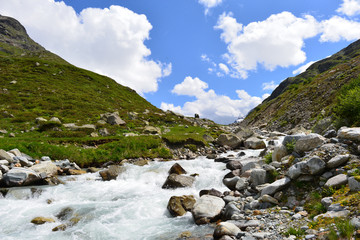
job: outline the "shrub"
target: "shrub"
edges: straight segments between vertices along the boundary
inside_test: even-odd
[[[266,164],[270,164],[272,161],[272,152],[270,152],[264,156],[264,161]]]
[[[294,138],[291,142],[286,143],[286,147],[287,151],[289,154],[293,152],[295,147],[296,141]]]

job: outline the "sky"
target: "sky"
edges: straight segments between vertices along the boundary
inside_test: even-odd
[[[132,88],[154,105],[164,110],[169,110],[193,117],[195,113],[219,123],[226,124],[234,122],[237,118],[242,117],[268,97],[280,82],[300,73],[313,63],[330,56],[360,38],[360,0],[183,0],[0,0],[0,14],[17,18],[25,27],[30,37],[47,49],[55,53],[74,65],[111,77],[119,83]]]

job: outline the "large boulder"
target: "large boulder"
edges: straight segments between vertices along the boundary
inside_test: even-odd
[[[252,137],[250,138],[249,138],[244,142],[245,148],[252,149],[261,149],[266,148],[266,145],[264,141],[263,140],[256,137]]]
[[[39,174],[38,174],[34,171],[30,169],[29,169],[14,167],[5,174],[3,175],[2,184],[6,187],[25,186],[35,184],[39,182],[42,179]]]
[[[205,224],[211,222],[216,221],[219,217],[223,208],[224,208],[225,204],[224,200],[221,198],[209,195],[203,195],[195,204],[192,210],[192,213],[195,223],[199,225],[201,224]]]
[[[104,181],[115,180],[119,174],[123,172],[124,170],[124,168],[120,166],[116,165],[111,165],[107,167],[109,168],[99,171],[99,173],[100,175]]]
[[[285,146],[281,144],[275,147],[273,152],[272,155],[272,161],[275,162],[280,162],[282,158],[286,156],[287,155],[288,155],[286,146]]]
[[[223,184],[231,190],[235,190],[236,189],[235,187],[237,183],[240,179],[240,177],[236,176],[235,177],[229,178],[224,178],[223,180]]]
[[[261,196],[266,195],[264,194],[271,195],[272,195],[277,192],[284,188],[289,184],[290,184],[291,180],[290,178],[286,177],[281,179],[280,179],[268,185],[264,188],[263,188],[261,192]]]
[[[30,169],[35,171],[35,172],[39,174],[44,172],[48,176],[52,176],[57,175],[57,167],[53,162],[49,161],[43,161],[38,164],[32,166]]]
[[[187,187],[191,187],[193,184],[195,180],[195,178],[194,177],[181,175],[175,174],[170,174],[166,180],[162,187],[164,189],[180,188]]]
[[[360,141],[360,127],[352,128],[343,127],[338,130],[338,138],[345,139],[347,139],[355,141]]]
[[[347,175],[343,174],[338,174],[340,175],[337,175],[327,180],[327,181],[324,186],[327,187],[339,187],[343,185],[347,184],[348,180]]]
[[[150,126],[146,126],[143,131],[145,134],[161,134],[161,129],[157,127]]]
[[[344,155],[339,155],[334,157],[329,160],[326,164],[328,168],[335,168],[344,164],[350,159],[350,155],[348,154]]]
[[[288,176],[292,179],[296,179],[302,175],[314,175],[322,173],[325,169],[326,167],[326,163],[318,157],[316,156],[315,156],[310,159],[306,161],[299,162],[291,166],[288,170],[286,174]]]
[[[115,113],[109,113],[101,114],[101,118],[109,124],[114,125],[125,125],[126,123],[126,122],[122,120],[119,116],[118,112],[113,112]]]
[[[184,215],[187,211],[191,211],[191,210],[196,202],[196,201],[193,195],[184,195],[182,196],[172,196],[169,201],[167,207],[171,215],[175,217]]]
[[[251,170],[249,181],[253,187],[255,187],[262,184],[266,183],[267,177],[266,170],[262,169],[255,169]]]
[[[233,134],[222,134],[218,137],[217,141],[217,145],[218,144],[221,146],[228,146],[234,149],[240,147],[243,143],[242,139]]]
[[[325,141],[324,137],[318,134],[308,134],[310,135],[303,136],[297,140],[295,144],[294,149],[296,152],[301,153],[309,151],[323,144]]]
[[[287,144],[291,143],[295,144],[297,141],[298,140],[306,135],[304,134],[297,134],[293,135],[289,135],[285,136],[283,140],[282,145],[286,146]]]
[[[186,171],[180,164],[176,163],[170,168],[169,173],[170,174],[177,174],[179,175],[188,173]]]
[[[242,167],[242,163],[238,160],[233,160],[229,161],[226,165],[226,168],[230,170],[232,170],[241,169]]]

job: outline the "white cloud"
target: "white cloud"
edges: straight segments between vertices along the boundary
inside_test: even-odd
[[[310,38],[316,36],[319,32],[319,25],[315,18],[308,14],[302,18],[295,17],[291,12],[283,12],[281,13],[272,15],[264,21],[258,22],[253,22],[245,26],[238,22],[233,18],[232,13],[227,14],[225,13],[221,15],[215,28],[222,30],[221,37],[224,42],[228,45],[227,49],[228,51],[224,56],[232,68],[236,70],[238,76],[242,78],[247,78],[249,71],[254,70],[260,65],[271,71],[278,67],[287,67],[293,65],[298,65],[306,60],[306,54],[302,49],[304,45],[304,39]]]
[[[274,83],[276,82],[272,81],[270,82],[266,82],[262,84],[262,87],[264,88],[262,88],[264,91],[268,90],[272,90],[271,91],[275,89],[278,85]]]
[[[52,0],[0,0],[0,13],[18,19],[26,28],[31,37],[49,50],[59,55],[74,65],[84,68],[112,77],[118,82],[134,89],[140,93],[153,92],[157,91],[159,78],[169,75],[171,71],[171,64],[163,64],[149,59],[151,52],[143,42],[149,38],[149,33],[152,27],[145,15],[141,15],[121,6],[113,6],[104,9],[88,8],[77,14],[74,9],[63,2],[56,2]]]
[[[311,61],[301,66],[292,72],[293,75],[297,75],[302,73],[306,71],[312,64],[316,62],[317,61]]]
[[[226,124],[234,122],[239,116],[244,116],[253,108],[262,102],[263,98],[251,96],[244,90],[236,90],[238,97],[237,99],[232,99],[227,96],[216,94],[214,90],[208,88],[208,84],[197,78],[187,77],[182,83],[175,86],[172,92],[181,95],[196,96],[195,100],[191,102],[187,102],[182,106],[173,106],[175,105],[162,102],[161,109],[165,110],[170,110],[189,116],[193,116],[197,113],[203,118],[207,118],[219,123]],[[265,95],[262,97],[266,97],[269,95]]]
[[[353,16],[359,14],[360,14],[360,1],[358,0],[343,0],[343,2],[337,10],[337,12],[344,14],[348,16]]]
[[[226,74],[228,74],[230,70],[228,69],[230,68],[226,67],[228,66],[222,63],[219,63],[219,68]]]
[[[200,4],[202,4],[205,8],[205,14],[208,14],[210,8],[216,7],[217,6],[221,4],[223,0],[198,0]]]
[[[348,20],[344,18],[337,16],[335,16],[327,20],[325,20],[321,22],[322,32],[320,39],[321,42],[337,42],[341,40],[351,41],[356,40],[360,38],[360,23],[355,21]]]

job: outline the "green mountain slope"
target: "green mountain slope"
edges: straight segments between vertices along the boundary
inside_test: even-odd
[[[152,105],[130,88],[120,85],[110,78],[73,66],[54,54],[46,50],[29,38],[23,26],[17,21],[11,18],[0,16],[0,112],[3,116],[0,121],[1,128],[8,127],[25,130],[30,128],[36,117],[42,117],[49,118],[54,116],[60,118],[63,123],[96,123],[102,113],[118,111],[121,118],[127,121],[135,121],[134,125],[144,125],[144,120],[154,124],[161,124],[172,119],[173,122],[182,121],[176,115],[168,116],[159,109]],[[137,120],[129,120],[128,112],[137,112]]]
[[[344,92],[347,86],[353,86],[359,77],[360,71],[360,41],[356,41],[344,49],[328,58],[324,59],[313,64],[303,73],[295,77],[288,78],[281,83],[265,101],[261,104],[251,111],[241,124],[244,126],[265,126],[271,130],[289,130],[295,127],[300,126],[311,129],[318,123],[319,132],[321,131],[332,123],[342,121],[343,124],[356,124],[357,120],[347,121],[346,117],[342,115],[338,109],[339,105],[339,98]]]

